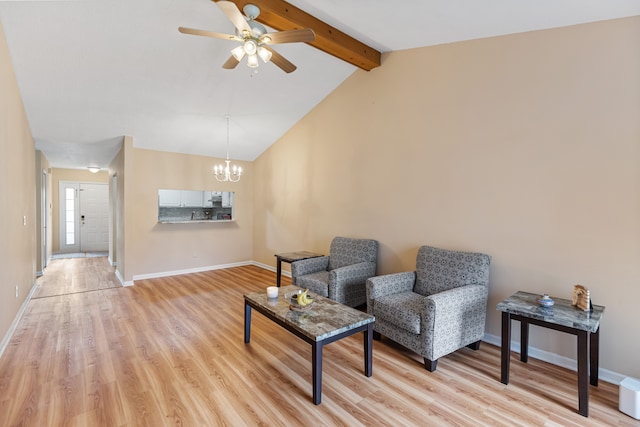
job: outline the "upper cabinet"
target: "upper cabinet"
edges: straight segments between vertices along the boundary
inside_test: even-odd
[[[181,192],[182,206],[187,207],[204,207],[204,191],[186,190],[182,190]]]
[[[159,206],[164,207],[204,207],[205,203],[204,198],[205,196],[203,191],[187,190],[168,190],[160,189],[158,192],[159,202]]]
[[[222,207],[232,207],[233,205],[234,192],[222,192],[221,200],[222,204]]]
[[[158,192],[159,206],[168,207],[181,207],[181,191],[177,190],[168,190],[160,189]]]

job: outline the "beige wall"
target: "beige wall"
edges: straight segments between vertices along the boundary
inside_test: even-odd
[[[357,71],[254,163],[254,260],[273,265],[275,252],[304,249],[326,252],[334,235],[375,238],[380,241],[379,274],[414,269],[417,247],[425,244],[454,249],[486,252],[493,257],[487,333],[500,336],[500,317],[495,305],[519,289],[569,298],[573,285],[580,282],[591,289],[594,303],[606,305],[601,338],[601,368],[640,378],[638,327],[640,323],[640,112],[640,17],[631,18],[397,52],[385,55],[381,67],[370,72]],[[531,346],[575,359],[575,337],[533,327]]]
[[[120,272],[126,282],[132,280],[135,276],[148,275],[252,261],[253,199],[252,164],[244,162],[234,162],[241,166],[245,172],[243,177],[238,183],[221,183],[215,180],[212,171],[214,165],[220,163],[221,159],[210,157],[164,152],[134,148],[132,141],[125,139],[123,165],[118,166],[124,173],[118,172],[118,182],[123,178],[124,230],[123,254],[118,254],[118,265],[122,259],[125,265]],[[177,224],[161,224],[157,222],[158,212],[158,189],[177,189],[235,191],[235,222]]]
[[[52,212],[53,208],[52,193],[52,177],[50,164],[42,152],[38,150],[36,154],[35,181],[36,187],[35,191],[36,211],[36,250],[37,254],[36,259],[36,267],[38,274],[42,274],[44,265],[46,265],[52,254],[52,241],[53,235]],[[46,174],[46,205],[45,216],[43,217],[42,195],[43,191],[42,185],[43,181],[43,174]],[[45,241],[47,242],[46,253],[42,254],[43,237],[43,233],[46,233]],[[43,220],[47,227],[43,231]]]
[[[0,207],[0,343],[5,337],[34,283],[36,274],[36,234],[35,167],[36,163],[34,142],[31,133],[14,72],[3,29],[0,23]],[[17,299],[15,291],[17,285],[19,293]]]
[[[60,181],[66,181],[86,183],[108,183],[108,172],[104,170],[100,171],[95,174],[83,169],[71,169],[53,168],[51,176],[52,184],[52,200],[53,204],[52,221],[52,227],[53,231],[52,236],[53,241],[52,243],[53,253],[59,252],[60,248],[60,228],[59,195],[59,185]]]

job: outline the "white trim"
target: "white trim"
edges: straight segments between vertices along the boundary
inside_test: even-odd
[[[251,264],[262,268],[273,272],[277,272],[277,268],[269,265],[254,261]],[[290,271],[282,270],[280,275],[291,278],[291,273]]]
[[[4,352],[17,328],[18,324],[22,317],[31,299],[33,294],[38,287],[37,283],[35,281],[27,297],[24,301],[17,314],[4,337],[0,343],[0,358]]]
[[[529,356],[573,371],[577,371],[577,361],[574,359],[529,346],[528,352]],[[616,372],[601,368],[599,368],[598,373],[599,380],[602,380],[617,385],[627,376]],[[501,348],[501,337],[496,335],[485,333],[483,341]],[[521,351],[520,340],[512,340],[511,345],[511,351],[518,353]]]
[[[276,268],[266,264],[261,263],[256,261],[253,261],[249,264],[268,270],[274,272],[276,272]],[[284,274],[284,271],[283,272]]]
[[[117,278],[120,282],[123,287],[132,286],[133,286],[133,281],[125,281],[121,274],[120,273],[116,268],[115,270],[115,274]]]
[[[178,270],[163,272],[135,275],[132,277],[133,281],[165,277],[184,274],[195,273],[214,270],[242,266],[250,265],[254,265],[256,263],[252,261],[246,261],[234,263],[200,267],[188,269]]]

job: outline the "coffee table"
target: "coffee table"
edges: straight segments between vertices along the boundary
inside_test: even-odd
[[[496,306],[502,314],[501,383],[509,384],[511,332],[511,320],[519,320],[521,327],[521,351],[520,358],[522,362],[528,362],[528,347],[529,325],[532,324],[572,334],[577,336],[579,414],[588,417],[589,383],[594,386],[598,386],[599,346],[600,322],[605,306],[593,305],[592,311],[583,311],[573,306],[570,300],[553,297],[555,304],[551,307],[542,307],[536,302],[541,295],[519,291]]]
[[[326,345],[359,332],[364,332],[364,372],[367,377],[372,377],[372,340],[375,317],[368,314],[323,297],[315,295],[313,305],[305,311],[294,311],[289,308],[289,299],[284,296],[303,290],[296,286],[284,286],[279,289],[278,299],[268,299],[265,291],[245,294],[244,343],[250,343],[251,313],[253,309],[300,338],[312,346],[312,364],[313,402],[317,405],[321,403],[322,378],[322,349]]]

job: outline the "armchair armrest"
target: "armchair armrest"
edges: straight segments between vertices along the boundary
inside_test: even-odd
[[[375,276],[376,263],[372,262],[362,262],[333,269],[329,271],[328,292],[329,298],[345,303],[352,306],[355,304],[359,305],[365,303],[366,297],[365,283],[368,278]]]
[[[363,283],[370,277],[376,276],[375,275],[376,264],[371,262],[363,262],[355,264],[349,265],[330,270],[329,275],[329,284],[338,284]]]
[[[399,293],[412,291],[416,278],[416,272],[402,272],[378,276],[369,278],[366,282],[367,308],[368,312],[372,312],[375,299],[382,297]]]
[[[488,287],[481,285],[468,285],[445,291],[425,297],[421,325],[421,334],[426,334],[431,349],[430,360],[435,360],[441,356],[476,341],[481,340],[484,334],[488,293]]]
[[[296,261],[291,264],[291,274],[294,285],[295,283],[295,278],[305,275],[325,270],[327,269],[329,262],[329,256],[322,256],[320,257],[316,257],[303,260]]]

